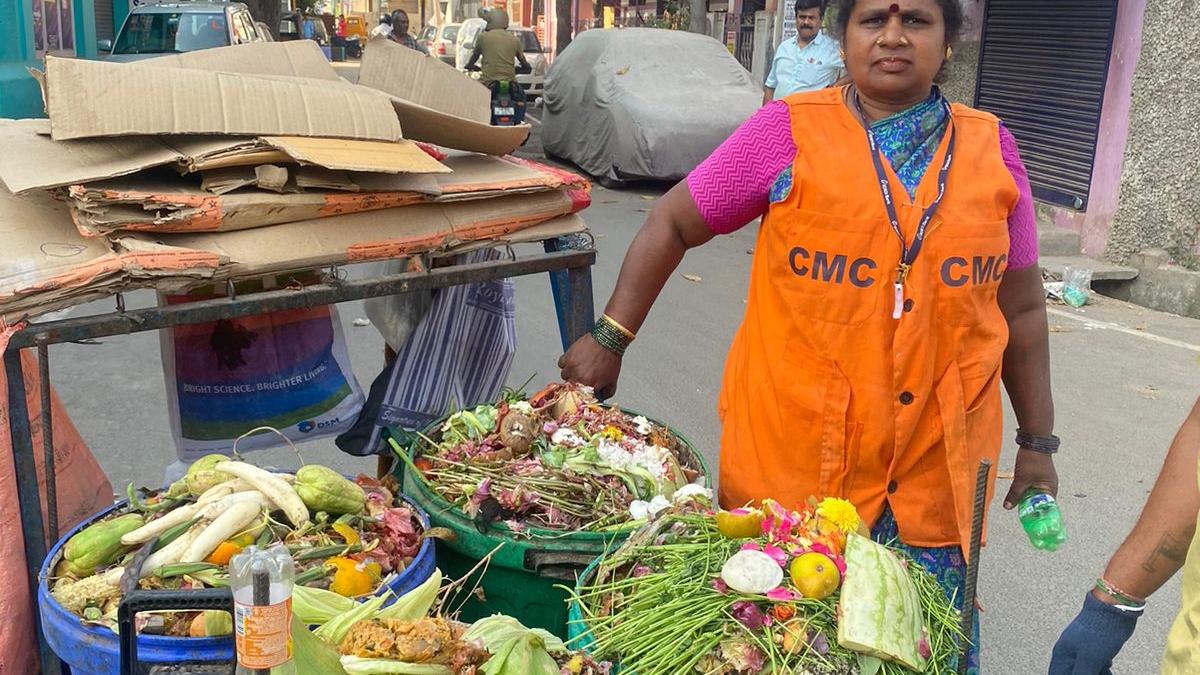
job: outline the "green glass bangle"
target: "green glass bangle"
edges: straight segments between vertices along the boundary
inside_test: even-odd
[[[593,337],[601,346],[622,358],[627,348],[632,341],[625,334],[602,319],[596,323],[591,333]]]

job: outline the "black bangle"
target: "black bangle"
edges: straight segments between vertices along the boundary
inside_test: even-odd
[[[1042,454],[1051,455],[1057,453],[1061,444],[1060,438],[1054,435],[1046,436],[1039,436],[1031,434],[1022,430],[1018,429],[1016,436],[1016,442],[1020,448],[1025,449]]]

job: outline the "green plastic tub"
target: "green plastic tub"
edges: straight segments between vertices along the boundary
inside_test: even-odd
[[[396,462],[396,473],[401,479],[404,493],[429,515],[432,526],[450,529],[456,535],[453,541],[438,540],[436,554],[439,568],[450,578],[461,578],[476,568],[490,552],[497,550],[484,570],[477,570],[464,585],[464,590],[445,605],[452,610],[459,609],[461,621],[471,622],[496,613],[502,613],[516,618],[529,627],[542,628],[564,639],[568,636],[568,592],[561,587],[574,587],[581,573],[602,554],[619,546],[632,531],[567,533],[530,527],[517,535],[501,523],[493,523],[486,534],[481,534],[472,520],[459,509],[428,489],[426,485],[404,471],[404,462]],[[705,475],[706,486],[711,488],[711,478],[704,458],[685,437],[661,422],[655,422],[672,431],[691,455],[683,463]],[[426,434],[431,439],[444,422],[444,418],[430,427]],[[409,448],[410,458],[417,449],[417,443]],[[625,410],[628,415],[641,414]]]

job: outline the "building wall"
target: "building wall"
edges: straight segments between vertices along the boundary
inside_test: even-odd
[[[1055,225],[1080,232],[1082,252],[1093,257],[1115,257],[1123,260],[1128,254],[1118,254],[1111,250],[1111,232],[1116,214],[1123,198],[1122,177],[1126,164],[1131,126],[1131,105],[1135,73],[1141,70],[1140,62],[1143,49],[1143,18],[1148,4],[1146,0],[1122,0],[1119,4],[1097,144],[1087,211],[1081,212],[1051,206],[1046,210]]]
[[[1194,86],[1200,79],[1200,45],[1195,38],[1200,32],[1200,15],[1196,15],[1194,0],[1157,0],[1146,4],[1143,23],[1141,55],[1133,82],[1129,132],[1120,181],[1120,198],[1106,252],[1108,258],[1119,261],[1148,248],[1165,248],[1176,261],[1195,265],[1200,254],[1200,196],[1195,187],[1196,176],[1200,174],[1200,125],[1195,124],[1200,111],[1200,94]]]
[[[973,104],[978,66],[979,50],[983,20],[984,0],[961,0],[964,16],[964,26],[955,46],[953,55],[945,70],[943,82],[941,86],[944,94],[952,101],[969,105]]]
[[[25,68],[38,65],[33,59],[34,51],[31,6],[28,2],[11,2],[0,2],[0,118],[38,117],[42,115],[41,97],[36,83],[29,75]]]
[[[43,117],[44,113],[40,90],[27,69],[44,67],[35,50],[33,31],[32,0],[0,0],[0,118]],[[92,58],[97,55],[94,6],[93,0],[74,0],[72,5],[75,52],[79,57]]]
[[[1097,257],[1105,256],[1120,260],[1143,247],[1134,246],[1133,242],[1145,236],[1139,231],[1151,226],[1134,213],[1146,214],[1146,205],[1126,204],[1128,194],[1140,191],[1144,169],[1130,165],[1130,158],[1136,156],[1142,164],[1157,166],[1160,159],[1155,155],[1129,150],[1136,145],[1131,135],[1133,128],[1142,128],[1145,135],[1160,140],[1161,114],[1154,120],[1154,111],[1159,104],[1162,110],[1179,110],[1153,97],[1159,83],[1179,75],[1176,67],[1187,59],[1170,40],[1180,40],[1189,32],[1178,27],[1170,37],[1155,35],[1151,41],[1161,45],[1162,55],[1153,63],[1146,60],[1143,43],[1143,17],[1148,15],[1147,0],[1120,0],[1119,5],[1087,210],[1083,212],[1043,204],[1040,213],[1055,225],[1080,232],[1083,253]],[[984,19],[984,0],[962,0],[967,24],[949,69],[951,76],[943,88],[949,98],[969,104],[973,102]],[[1168,0],[1176,6],[1169,11],[1158,5],[1152,12],[1164,23],[1172,11],[1179,12],[1188,0]],[[1161,149],[1178,151],[1180,139],[1174,138],[1154,144]],[[1130,214],[1130,221],[1119,232],[1114,224],[1119,210]],[[1180,99],[1185,98],[1183,79],[1175,80]],[[1198,18],[1189,24],[1188,30],[1200,26]],[[1135,95],[1135,75],[1142,92]],[[1191,76],[1200,74],[1199,68]]]

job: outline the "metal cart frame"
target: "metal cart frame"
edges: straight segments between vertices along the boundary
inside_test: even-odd
[[[460,265],[352,281],[339,280],[336,266],[317,284],[295,289],[272,290],[237,296],[230,282],[228,297],[126,311],[122,295],[116,294],[116,312],[29,325],[13,335],[4,357],[9,402],[8,419],[30,590],[36,612],[39,570],[47,554],[46,540],[57,541],[60,532],[56,508],[49,508],[44,524],[20,349],[36,347],[38,353],[42,443],[47,505],[56,506],[57,498],[52,431],[49,367],[49,345],[228,319],[266,312],[313,307],[375,297],[423,291],[505,278],[549,272],[563,349],[590,330],[594,319],[590,268],[597,255],[593,245],[574,251],[561,239],[544,240],[544,253],[467,265]],[[42,673],[61,673],[59,660],[50,650],[41,629],[39,614],[34,615]]]

